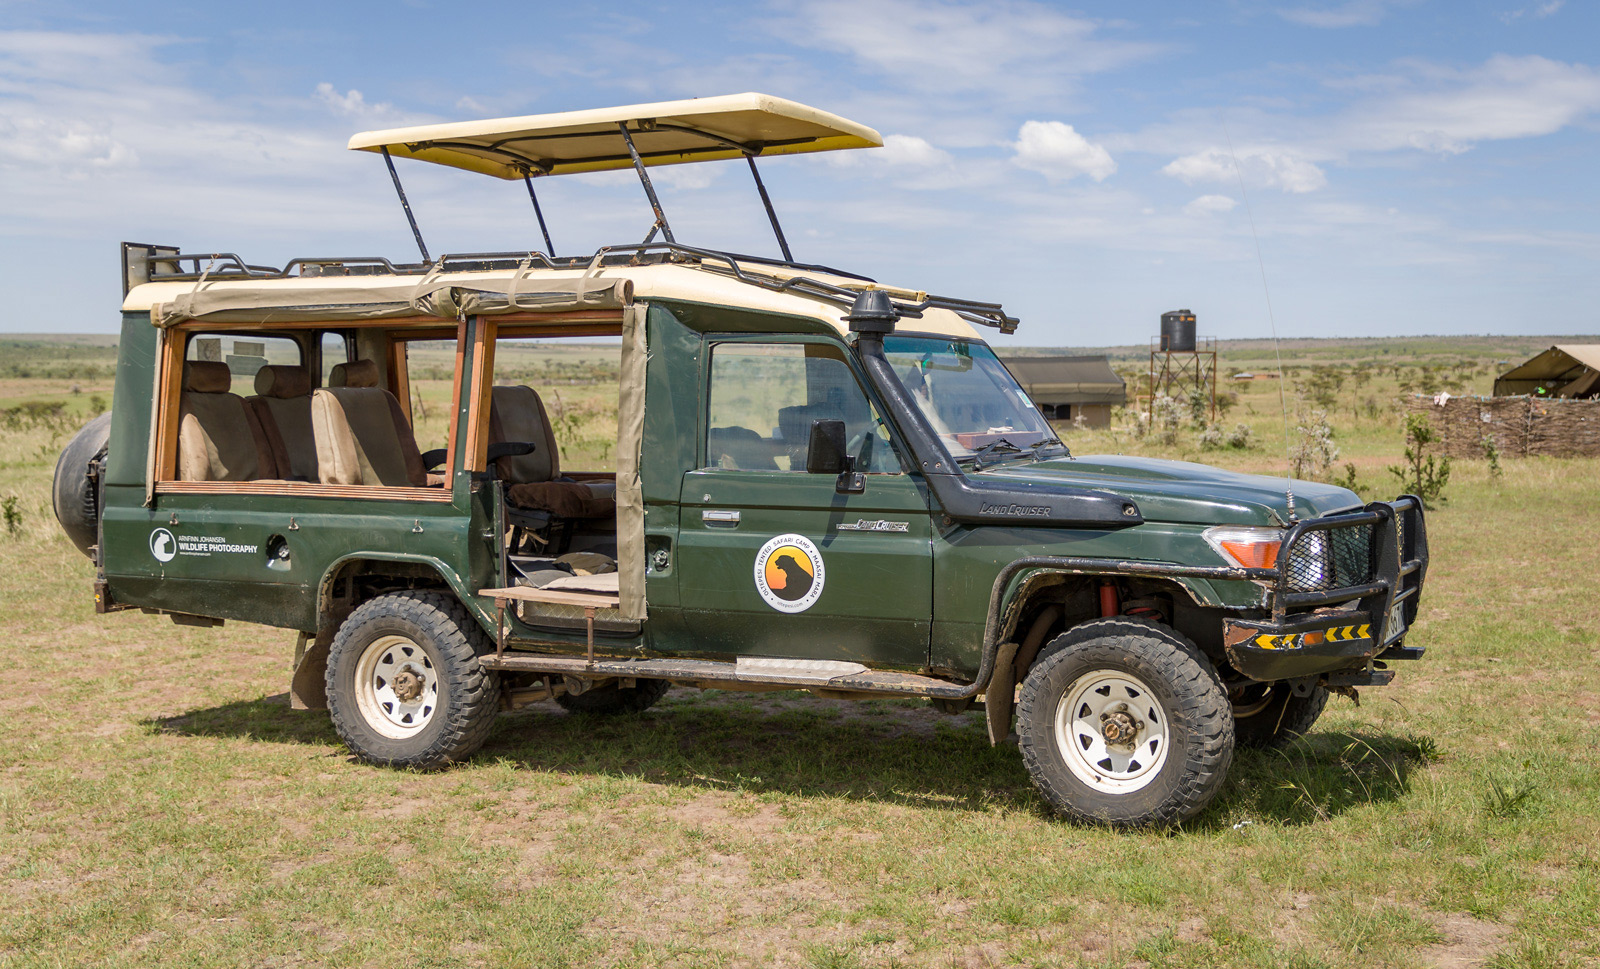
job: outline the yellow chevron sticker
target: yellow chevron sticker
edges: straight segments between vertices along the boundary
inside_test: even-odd
[[[1359,627],[1357,638],[1366,639],[1371,638],[1370,624],[1364,624]]]
[[[1291,648],[1296,645],[1296,636],[1292,634],[1284,635],[1277,635],[1263,634],[1256,637],[1255,642],[1259,648],[1266,649]]]

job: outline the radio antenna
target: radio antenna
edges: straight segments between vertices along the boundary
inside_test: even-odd
[[[1224,133],[1250,226],[1263,287],[1278,374],[1278,383],[1283,426],[1286,464],[1285,471],[1285,485],[1288,515],[1291,523],[1297,518],[1292,485],[1291,464],[1291,442],[1285,388],[1286,377],[1283,366],[1269,286],[1256,225],[1242,174],[1224,116],[1218,115]]]

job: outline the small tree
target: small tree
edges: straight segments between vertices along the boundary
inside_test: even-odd
[[[1153,414],[1150,431],[1157,435],[1162,444],[1170,447],[1178,444],[1178,435],[1183,421],[1184,411],[1184,404],[1177,398],[1162,394],[1156,396],[1152,402],[1152,410]]]
[[[1328,421],[1326,412],[1320,409],[1314,409],[1303,414],[1294,429],[1292,445],[1289,454],[1292,478],[1321,479],[1327,474],[1332,464],[1339,456],[1339,449],[1334,440],[1334,432]]]
[[[1405,434],[1407,445],[1404,453],[1406,465],[1389,466],[1388,471],[1399,479],[1402,488],[1408,493],[1415,494],[1423,501],[1424,507],[1430,509],[1447,500],[1443,493],[1450,476],[1450,459],[1429,453],[1431,446],[1440,442],[1437,433],[1426,416],[1412,413],[1405,418]]]

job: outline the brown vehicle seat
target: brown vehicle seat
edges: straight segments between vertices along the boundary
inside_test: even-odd
[[[741,426],[709,428],[707,440],[707,458],[709,466],[729,469],[774,471],[779,470],[774,457],[772,444],[755,431]]]
[[[260,422],[280,476],[306,482],[318,482],[318,460],[311,415],[311,380],[307,370],[300,366],[266,365],[258,370],[254,383],[256,394],[246,400]]]
[[[311,418],[316,451],[318,480],[323,484],[426,487],[428,479],[412,428],[398,400],[387,390],[377,386],[379,374],[375,361],[364,359],[335,366],[330,374],[329,387],[314,390],[311,400]]]
[[[276,467],[262,428],[254,412],[241,397],[230,392],[232,376],[226,363],[212,361],[186,361],[184,365],[178,429],[177,476],[180,481],[244,481],[276,477]]]
[[[615,485],[613,481],[580,482],[562,479],[558,446],[541,398],[532,388],[525,386],[496,386],[491,389],[489,443],[526,442],[535,445],[531,454],[498,458],[496,462],[497,478],[508,482],[507,497],[511,504],[565,518],[599,519],[615,516]]]

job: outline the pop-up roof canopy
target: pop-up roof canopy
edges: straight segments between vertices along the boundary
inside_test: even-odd
[[[882,146],[882,139],[875,130],[808,106],[757,92],[715,97],[488,120],[439,124],[361,133],[350,139],[349,149],[378,151],[506,178],[633,168],[632,146],[645,166]]]
[[[645,168],[651,166],[739,158],[747,161],[786,263],[793,259],[756,166],[754,157],[882,146],[882,139],[875,130],[796,102],[757,93],[733,95],[510,118],[420,126],[362,133],[351,138],[348,148],[383,154],[425,264],[431,261],[391,158],[396,155],[514,180],[524,180],[549,251],[554,249],[531,179],[539,176],[635,168],[655,216],[646,244],[660,231],[667,242],[676,242]]]

